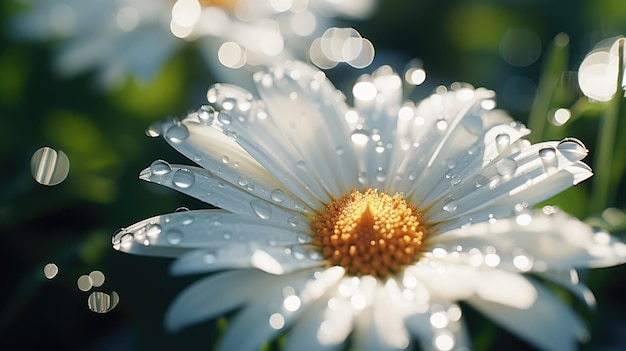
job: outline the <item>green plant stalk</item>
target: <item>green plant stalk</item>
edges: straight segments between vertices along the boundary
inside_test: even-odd
[[[617,130],[618,118],[620,114],[620,107],[624,95],[622,85],[622,77],[624,73],[624,56],[623,52],[624,42],[621,38],[618,43],[618,61],[617,90],[615,96],[611,99],[602,119],[601,118],[596,145],[596,151],[594,159],[594,172],[593,185],[591,197],[590,209],[591,213],[599,213],[612,204],[614,199],[615,189],[611,189],[612,185],[611,177],[614,151]]]
[[[556,83],[561,73],[565,71],[567,67],[568,57],[567,51],[569,40],[565,34],[558,34],[553,41],[548,50],[541,73],[535,101],[530,111],[528,121],[528,128],[533,132],[528,138],[533,142],[537,142],[543,140],[545,126]]]

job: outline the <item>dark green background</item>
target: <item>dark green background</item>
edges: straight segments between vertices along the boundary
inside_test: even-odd
[[[206,89],[215,81],[192,42],[168,61],[155,81],[144,83],[131,79],[120,89],[106,92],[95,86],[91,72],[71,79],[57,76],[51,68],[55,42],[13,42],[7,24],[20,9],[14,0],[0,2],[0,247],[2,287],[0,291],[0,350],[212,350],[214,333],[211,322],[196,326],[175,335],[166,335],[161,326],[164,311],[177,292],[193,281],[194,277],[174,278],[167,275],[168,259],[136,257],[116,252],[110,248],[110,237],[116,229],[156,214],[174,211],[177,207],[202,208],[204,203],[138,180],[137,173],[157,158],[187,163],[161,140],[146,138],[144,131],[150,122],[185,113],[200,106]],[[378,49],[375,64],[361,71],[334,69],[326,72],[346,94],[356,76],[382,64],[390,64],[398,71],[412,58],[421,58],[428,75],[427,83],[413,91],[413,97],[423,97],[438,85],[461,81],[494,89],[500,96],[498,103],[520,121],[527,121],[533,101],[533,91],[504,95],[506,82],[512,77],[523,76],[537,83],[542,75],[547,49],[557,33],[569,34],[569,46],[560,52],[561,68],[572,72],[598,41],[626,33],[626,3],[622,0],[509,0],[495,1],[382,0],[375,15],[367,21],[339,23],[357,28]],[[596,311],[589,311],[574,301],[591,328],[593,339],[583,347],[590,350],[626,350],[626,270],[623,266],[597,270],[584,275],[600,300]],[[590,180],[552,201],[584,220],[598,218],[598,206],[625,208],[623,175],[626,150],[614,149],[610,203],[594,206]],[[543,51],[539,61],[522,68],[511,66],[499,54],[500,37],[509,28],[530,28],[540,37]],[[41,186],[32,179],[29,166],[31,155],[43,145],[65,151],[72,165],[67,180],[54,187]],[[120,304],[108,314],[95,314],[86,307],[88,294],[77,289],[75,279],[96,269],[105,273],[107,279],[100,291],[118,291]],[[530,349],[529,346],[470,311],[466,313],[477,349]],[[548,134],[559,139],[566,136],[577,136],[593,151],[588,163],[593,164],[593,152],[604,105],[587,105],[584,113],[577,120],[561,128],[552,128]],[[554,72],[561,80],[559,93],[549,99],[550,107],[569,107],[579,97],[573,73]],[[61,270],[56,279],[46,281],[41,270],[47,262],[55,262]],[[613,233],[624,239],[624,225],[613,225]],[[623,115],[616,138],[626,138]]]

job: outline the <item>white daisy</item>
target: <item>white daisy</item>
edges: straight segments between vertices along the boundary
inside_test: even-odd
[[[60,0],[23,0],[25,11],[18,15],[12,26],[13,37],[38,40],[57,40],[60,44],[55,66],[60,73],[70,76],[94,69],[99,73],[99,81],[107,86],[114,86],[130,75],[146,80],[152,79],[167,60],[181,48],[185,41],[178,38],[195,41],[211,68],[222,74],[246,74],[231,69],[247,66],[281,62],[288,58],[307,59],[308,45],[334,22],[332,18],[336,16],[353,19],[362,18],[371,15],[375,4],[375,0],[351,0],[347,1],[325,0],[314,1],[300,0]]]
[[[626,245],[551,207],[532,209],[535,204],[591,176],[591,169],[581,161],[588,152],[581,142],[572,138],[532,145],[523,138],[530,131],[495,108],[494,92],[454,83],[451,90],[443,88],[418,104],[402,101],[402,80],[386,66],[354,84],[354,109],[322,73],[300,62],[291,62],[254,75],[259,97],[232,85],[216,84],[207,92],[208,104],[179,121],[168,121],[149,129],[152,136],[161,133],[173,147],[201,166],[174,165],[158,159],[139,178],[169,187],[221,208],[178,212],[146,219],[115,234],[113,248],[127,253],[173,257],[172,274],[213,273],[181,292],[166,315],[167,328],[174,331],[237,309],[219,345],[222,350],[252,350],[286,330],[286,350],[334,349],[350,337],[357,350],[404,349],[416,342],[425,350],[470,349],[470,344],[458,301],[463,301],[541,349],[572,350],[586,335],[585,324],[540,281],[546,279],[559,283],[592,305],[594,296],[576,278],[576,268],[611,266],[625,261]]]

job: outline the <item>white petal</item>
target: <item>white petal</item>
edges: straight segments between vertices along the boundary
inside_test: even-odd
[[[239,184],[235,185],[225,182],[218,176],[202,168],[182,165],[164,165],[164,161],[158,160],[153,163],[151,167],[144,170],[140,175],[141,179],[168,187],[218,207],[240,215],[250,216],[270,222],[275,225],[282,226],[288,223],[300,223],[297,228],[304,229],[305,218],[302,214],[306,209],[299,201],[286,198],[285,192],[281,192],[281,201],[275,201],[274,196],[278,190],[265,188],[251,178],[244,176],[239,177]]]
[[[421,283],[425,285],[433,299],[443,299],[449,301],[463,300],[475,296],[488,301],[504,304],[521,308],[526,308],[534,303],[537,293],[532,284],[522,275],[487,267],[483,268],[471,266],[463,263],[457,264],[445,259],[434,259],[423,258],[413,273]]]
[[[179,330],[189,325],[213,318],[234,309],[244,303],[253,299],[272,285],[271,276],[258,270],[250,269],[242,269],[216,274],[199,280],[181,292],[169,307],[165,319],[167,328],[174,331]],[[241,288],[248,285],[256,288],[250,289]]]
[[[549,290],[530,280],[537,292],[537,296],[533,304],[525,308],[517,308],[483,300],[478,297],[472,297],[465,300],[472,306],[507,329],[521,337],[542,350],[577,350],[577,340],[586,338],[587,332],[579,317],[571,309],[566,306]]]
[[[513,218],[500,219],[493,223],[486,222],[474,224],[466,228],[458,229],[429,238],[427,242],[430,246],[444,245],[450,248],[461,246],[461,252],[468,253],[473,249],[494,248],[494,253],[500,257],[499,267],[521,271],[565,270],[572,268],[600,267],[611,266],[626,262],[626,246],[607,233],[594,231],[591,227],[577,219],[560,212],[547,215],[540,210],[524,210]]]
[[[558,284],[564,287],[568,290],[575,296],[592,308],[596,306],[596,300],[592,291],[584,284],[580,281],[577,270],[572,269],[568,271],[548,271],[539,273],[540,276]]]
[[[430,350],[437,351],[454,349],[455,350],[467,350],[471,349],[471,341],[463,319],[459,305],[443,300],[433,300],[431,308],[426,313],[415,313],[409,316],[405,320],[405,324],[409,331],[417,338],[420,345],[423,350]]]
[[[467,221],[467,218],[472,218],[474,223],[487,220],[491,218],[499,218],[509,216],[516,204],[523,203],[531,206],[568,188],[591,176],[592,172],[587,165],[579,161],[568,159],[559,149],[560,142],[548,142],[533,145],[504,158],[501,155],[483,168],[480,173],[460,184],[449,192],[447,197],[440,199],[426,212],[430,222],[450,221],[452,225],[457,224],[457,220]],[[455,202],[453,206],[448,206],[451,201]],[[448,224],[443,222],[444,227]]]
[[[351,189],[351,180],[356,179],[354,159],[351,155],[350,138],[350,131],[343,117],[348,110],[343,97],[325,77],[322,72],[314,70],[309,66],[299,62],[287,62],[284,67],[276,67],[269,73],[255,75],[255,80],[260,95],[263,99],[273,121],[300,156],[309,170],[320,182],[326,192],[337,197]],[[337,157],[338,150],[342,150],[342,157]]]
[[[464,94],[453,92],[435,94],[420,102],[416,109],[411,110],[410,105],[403,108],[405,112],[398,119],[398,132],[392,168],[402,175],[401,179],[394,181],[393,186],[395,190],[410,194],[417,190],[414,196],[416,202],[421,203],[426,195],[449,169],[454,166],[458,158],[464,155],[470,150],[477,151],[481,150],[481,143],[487,141],[486,137],[481,135],[485,130],[497,124],[509,123],[510,119],[499,113],[484,110],[480,102],[493,97],[493,92],[485,89],[472,90],[467,87],[461,90],[471,93],[471,97],[460,99]]]
[[[313,173],[309,172],[310,165],[303,161],[302,157],[292,144],[283,131],[279,129],[280,121],[280,116],[274,117],[267,112],[262,101],[245,99],[246,94],[241,88],[224,84],[217,84],[210,88],[207,94],[209,99],[219,110],[220,116],[229,116],[229,121],[227,125],[214,122],[212,126],[231,136],[236,136],[235,141],[280,182],[287,189],[312,207],[316,207],[322,202],[329,202],[328,195]],[[241,111],[241,106],[245,107],[245,111]],[[237,101],[233,105],[233,100]]]
[[[206,114],[210,116],[211,112],[205,111],[190,113],[182,123],[167,122],[161,123],[161,129],[165,138],[171,146],[207,170],[215,177],[221,179],[223,183],[239,187],[245,182],[244,189],[251,193],[263,194],[267,199],[274,189],[280,189],[285,195],[285,203],[297,204],[301,205],[297,198],[307,199],[299,187],[291,187],[294,191],[299,190],[297,196],[292,194],[289,190],[241,147],[236,141],[235,132],[230,129],[230,121],[235,118],[225,113],[216,113],[217,116],[201,118]],[[234,101],[232,105],[241,108],[243,102]],[[230,113],[234,113],[231,109]]]
[[[331,350],[338,349],[341,344],[325,344],[321,342],[318,336],[318,331],[324,319],[323,311],[328,305],[329,299],[334,296],[337,287],[337,283],[344,273],[343,267],[333,267],[322,272],[321,276],[316,280],[306,284],[301,296],[302,301],[311,301],[309,307],[304,310],[302,315],[292,327],[289,333],[285,346],[285,350],[301,350],[305,344],[308,350]]]
[[[439,161],[433,163],[429,169],[425,170],[426,174],[419,182],[413,185],[414,193],[414,201],[418,202],[423,207],[428,207],[436,200],[448,195],[452,191],[480,173],[481,169],[498,157],[509,156],[513,150],[509,145],[524,144],[525,140],[520,139],[530,131],[520,124],[511,122],[506,119],[494,125],[484,125],[490,127],[481,133],[475,141],[473,136],[460,128],[461,137],[464,131],[465,137],[455,143],[460,144],[461,149],[456,148],[441,156]],[[488,117],[493,113],[483,116]]]
[[[306,232],[296,231],[288,225],[272,223],[253,217],[247,217],[228,213],[222,210],[199,210],[195,211],[182,211],[149,218],[134,224],[117,233],[113,239],[114,248],[124,252],[146,255],[159,256],[177,256],[190,250],[199,248],[214,249],[225,247],[234,244],[245,244],[251,248],[257,248],[279,246],[284,248],[299,244],[304,244],[311,239]]]
[[[271,274],[279,275],[288,273],[305,268],[320,266],[324,263],[319,260],[316,252],[295,244],[288,248],[264,246],[250,242],[244,241],[239,243],[235,242],[214,248],[191,251],[180,256],[171,266],[171,273],[177,275],[199,273],[206,273],[225,269],[244,268],[256,268]]]
[[[402,297],[401,293],[393,279],[386,283],[384,287],[380,284],[376,285],[375,301],[356,318],[356,328],[355,332],[356,346],[357,350],[395,350],[408,348],[410,343],[410,338],[408,333],[404,326],[404,317],[407,313],[406,308],[406,302]]]
[[[306,270],[283,276],[276,276],[269,279],[272,283],[270,288],[247,302],[249,303],[229,321],[229,325],[219,345],[217,350],[258,350],[263,342],[271,340],[273,336],[290,326],[306,305],[301,305],[294,311],[285,308],[285,302],[289,296],[297,296],[292,294],[285,295],[286,287],[298,293],[303,287],[312,272]]]

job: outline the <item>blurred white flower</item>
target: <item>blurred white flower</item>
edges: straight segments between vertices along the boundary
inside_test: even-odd
[[[99,72],[99,81],[108,86],[117,84],[130,74],[145,80],[152,79],[162,66],[185,42],[179,38],[195,41],[211,68],[216,70],[221,79],[246,74],[232,69],[282,62],[287,59],[308,59],[309,47],[314,39],[331,26],[334,17],[361,19],[370,15],[374,11],[375,0],[312,0],[118,0],[22,0],[25,10],[18,15],[12,26],[13,37],[24,39],[58,41],[59,46],[55,64],[59,72],[70,76],[94,69]]]
[[[581,161],[588,153],[582,142],[572,138],[532,145],[523,138],[530,131],[495,108],[494,92],[461,84],[438,88],[436,93],[417,104],[402,101],[402,80],[386,66],[360,78],[353,88],[354,109],[320,71],[299,62],[289,62],[254,76],[259,97],[236,86],[217,84],[208,90],[208,103],[181,121],[169,121],[150,127],[150,136],[162,135],[173,147],[201,166],[175,165],[159,159],[141,173],[140,179],[164,185],[221,208],[185,211],[148,218],[113,235],[114,249],[133,254],[175,257],[172,274],[212,273],[180,293],[166,315],[166,326],[174,331],[237,309],[219,345],[222,350],[252,350],[287,329],[286,350],[333,348],[340,345],[351,335],[355,350],[405,349],[416,341],[425,350],[458,350],[471,348],[458,301],[463,301],[540,349],[573,350],[588,332],[579,317],[540,282],[544,279],[558,283],[589,304],[594,302],[592,293],[577,279],[576,268],[611,266],[625,261],[626,246],[604,232],[599,232],[552,207],[535,210],[532,206],[592,176],[592,171]]]

